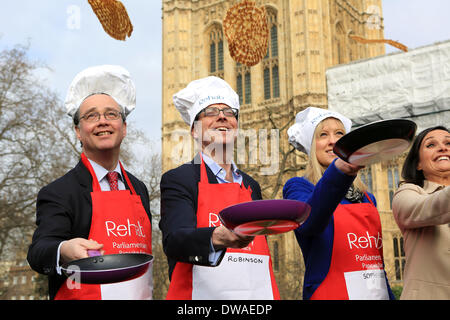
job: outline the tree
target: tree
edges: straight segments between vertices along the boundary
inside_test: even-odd
[[[80,159],[81,147],[76,137],[71,118],[67,116],[62,102],[56,93],[46,86],[44,81],[38,77],[39,70],[46,67],[30,60],[27,46],[18,45],[11,49],[5,49],[0,52],[0,217],[0,253],[3,261],[15,260],[19,257],[25,258],[32,234],[35,229],[35,207],[38,190],[68,172]],[[154,243],[158,243],[157,227],[159,219],[159,184],[161,169],[159,153],[142,131],[136,129],[129,124],[128,133],[121,147],[121,160],[126,168],[144,181],[149,191],[151,210],[153,214]],[[37,295],[45,295],[47,288],[46,281],[40,281],[36,289]],[[6,273],[1,272],[0,277],[4,277]]]
[[[67,148],[65,141],[73,141],[74,137],[66,130],[62,129],[63,121],[55,119],[62,119],[63,109],[55,93],[46,88],[36,74],[43,67],[29,60],[26,55],[28,47],[22,46],[17,46],[12,49],[5,49],[0,54],[0,208],[0,254],[4,256],[12,253],[17,246],[22,244],[24,235],[29,235],[32,230],[36,195],[40,187],[51,181],[53,177],[65,171],[73,161],[75,151]]]
[[[15,260],[19,257],[24,257],[35,225],[35,208],[36,196],[39,189],[67,170],[74,162],[79,153],[74,147],[76,139],[74,133],[67,129],[70,124],[68,117],[64,115],[64,109],[56,94],[45,86],[45,82],[36,75],[46,67],[30,60],[27,56],[28,46],[18,45],[11,49],[5,49],[0,52],[0,202],[0,254],[3,260]]]

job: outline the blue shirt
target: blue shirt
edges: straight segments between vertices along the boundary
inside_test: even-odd
[[[216,177],[218,183],[231,183],[225,179],[226,173],[226,171],[212,159],[208,156],[203,153],[202,152],[202,156],[205,163],[209,167]],[[238,183],[241,184],[243,179],[242,175],[239,174],[236,164],[232,161],[231,165],[233,180],[234,183]]]

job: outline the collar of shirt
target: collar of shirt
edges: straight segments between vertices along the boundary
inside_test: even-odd
[[[95,173],[99,183],[102,191],[110,191],[110,188],[109,183],[106,176],[109,171],[100,165],[93,161],[89,159],[88,159]],[[118,162],[116,168],[112,171],[114,171],[118,172],[119,176],[118,182],[119,190],[124,190],[126,189],[124,184],[122,175],[119,163]]]
[[[428,180],[424,180],[424,185],[423,189],[429,194],[430,194],[445,188],[445,186]]]
[[[202,156],[204,161],[215,175],[218,182],[219,183],[231,183],[225,179],[226,174],[225,170],[212,159],[208,156],[203,153],[202,152]],[[232,169],[233,182],[241,184],[243,179],[242,175],[239,173],[236,165],[232,159],[231,167]]]

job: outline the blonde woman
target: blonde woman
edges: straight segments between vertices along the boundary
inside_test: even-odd
[[[351,121],[338,113],[318,108],[310,107],[297,114],[295,124],[288,130],[289,140],[297,149],[309,154],[309,160],[304,177],[295,177],[287,181],[283,190],[283,198],[308,202],[311,206],[311,212],[306,222],[294,231],[302,251],[306,267],[303,291],[303,298],[317,300],[378,299],[394,299],[384,269],[382,245],[381,223],[374,196],[368,193],[365,186],[357,176],[360,167],[344,162],[333,153],[333,148],[336,142],[351,129]]]

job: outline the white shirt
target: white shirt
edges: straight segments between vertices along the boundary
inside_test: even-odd
[[[107,174],[109,171],[105,169],[105,168],[93,161],[89,159],[88,159],[94,171],[100,185],[100,187],[102,191],[110,191],[110,187],[109,183],[107,179]],[[118,183],[119,190],[125,190],[126,188],[124,182],[124,178],[123,178],[119,163],[118,162],[116,168],[112,171],[118,172],[119,176]]]

